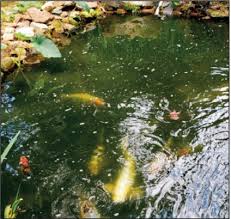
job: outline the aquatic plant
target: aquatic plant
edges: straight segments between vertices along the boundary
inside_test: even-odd
[[[137,13],[139,11],[140,7],[137,5],[136,5],[129,3],[125,3],[124,5],[124,9],[128,11],[131,11],[133,13]]]
[[[20,131],[18,131],[18,132],[10,142],[1,155],[1,164],[5,158],[6,160],[6,157],[9,152],[16,141],[20,133]]]
[[[22,198],[19,198],[19,193],[21,185],[21,183],[18,188],[17,193],[15,199],[13,203],[6,206],[4,212],[4,219],[12,219],[16,218],[19,211],[20,211],[19,206],[23,200]]]

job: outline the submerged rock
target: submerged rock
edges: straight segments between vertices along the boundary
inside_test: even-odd
[[[54,6],[55,7],[53,3],[55,2],[53,1],[47,1],[41,8],[42,10],[50,12],[50,10],[51,12],[53,8],[54,10]]]
[[[7,27],[4,29],[4,33],[2,37],[2,41],[10,41],[14,40],[14,34],[15,28],[11,27]]]

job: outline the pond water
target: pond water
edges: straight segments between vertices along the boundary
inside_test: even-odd
[[[18,75],[14,82],[7,82],[2,96],[1,113],[1,144],[5,147],[10,139],[21,129],[21,133],[2,169],[2,207],[12,201],[21,182],[20,196],[24,198],[23,207],[28,210],[18,218],[45,218],[52,216],[67,218],[79,217],[81,213],[81,203],[87,199],[102,217],[121,217],[228,217],[228,107],[228,75],[229,69],[228,50],[229,30],[227,22],[205,22],[193,20],[171,19],[160,20],[153,17],[116,17],[112,16],[101,21],[90,31],[73,35],[71,45],[62,49],[63,59],[51,59],[31,68],[26,68],[23,73]],[[103,99],[106,104],[102,106],[80,102],[84,95],[69,99],[66,94],[86,93]],[[18,168],[19,157],[23,155],[29,156],[32,172],[31,177],[23,177]],[[156,158],[157,153],[159,158],[157,169],[150,170],[150,166]],[[169,115],[175,110],[180,118],[172,121]],[[202,150],[197,153],[186,153],[199,145]]]

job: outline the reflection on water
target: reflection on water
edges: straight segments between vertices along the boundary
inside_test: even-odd
[[[25,69],[24,74],[18,76],[14,83],[7,83],[5,92],[1,98],[2,122],[1,137],[3,146],[21,129],[20,137],[2,168],[2,187],[4,191],[1,205],[5,206],[14,197],[21,178],[18,169],[18,158],[22,155],[29,155],[33,176],[22,181],[21,192],[27,212],[21,217],[33,218],[53,216],[69,218],[94,216],[153,217],[228,217],[228,68],[228,24],[220,21],[218,23],[176,19],[159,20],[152,17],[116,17],[112,16],[102,21],[91,31],[74,36],[71,46],[62,50],[63,58],[56,60],[48,60],[32,69]],[[170,112],[179,112],[179,119],[171,120]],[[193,151],[198,146],[202,147],[202,151],[190,154],[187,150]],[[79,94],[74,98],[62,98],[67,94]],[[121,147],[121,139],[127,139],[126,148]],[[103,107],[99,107],[98,100],[103,100]],[[179,156],[179,150],[184,151],[185,156]]]

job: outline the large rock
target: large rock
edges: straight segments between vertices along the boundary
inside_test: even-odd
[[[45,24],[41,23],[31,22],[30,27],[31,27],[35,29],[46,29],[44,30],[48,29],[48,26]]]
[[[93,1],[91,2],[86,2],[90,8],[97,8],[98,6],[98,2],[97,1]]]
[[[165,7],[163,7],[162,12],[163,15],[166,15],[171,16],[173,12],[173,8],[171,4],[170,4]]]
[[[13,27],[7,27],[4,29],[4,33],[2,37],[2,41],[7,42],[5,41],[10,41],[14,40],[14,34],[15,28]]]
[[[65,30],[70,31],[74,30],[75,28],[75,26],[71,24],[65,23],[64,22],[63,26]]]
[[[8,43],[9,46],[12,47],[17,47],[26,48],[24,49],[32,48],[32,47],[31,43],[30,43],[23,41],[19,40],[15,40],[13,41]]]
[[[41,6],[42,10],[50,12],[51,11],[55,8],[54,3],[54,1],[47,1],[42,7]]]
[[[14,39],[14,33],[4,33],[2,37],[2,42],[13,41]]]
[[[5,33],[14,33],[15,29],[14,27],[5,27],[4,32]]]
[[[32,20],[32,21],[40,23],[47,23],[48,21],[53,19],[53,15],[50,13],[46,11],[41,11],[38,9],[34,7],[30,8],[27,11],[30,16]]]
[[[22,20],[21,22],[18,22],[16,26],[19,27],[28,27],[30,25],[30,21],[26,20]]]
[[[33,37],[35,35],[34,30],[34,28],[32,27],[20,27],[18,28],[17,28],[15,32],[18,33],[19,33],[27,37]]]
[[[114,8],[118,8],[120,5],[118,1],[106,1],[104,2],[106,6],[105,5],[106,9],[108,6]]]
[[[52,14],[61,15],[63,11],[62,12],[62,8],[64,7],[60,6],[56,8],[55,7],[52,11]]]
[[[128,3],[139,6],[144,7],[150,7],[154,6],[154,1],[123,1],[124,3]]]
[[[150,14],[154,14],[155,10],[154,8],[145,8],[141,9],[140,13],[145,15]]]

